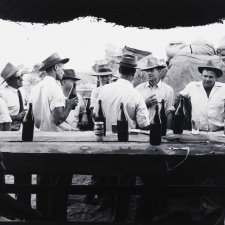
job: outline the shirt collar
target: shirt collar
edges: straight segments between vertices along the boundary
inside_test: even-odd
[[[162,84],[161,78],[158,83],[154,86],[152,87],[147,80],[147,82],[146,82],[148,87],[152,88],[155,87],[161,88]]]
[[[129,81],[122,78],[119,78],[116,82],[124,84],[129,85],[133,87],[132,83]]]
[[[15,93],[17,93],[18,89],[16,89],[8,85],[5,87]]]
[[[56,83],[56,79],[50,76],[46,76],[45,75],[44,80],[48,82],[52,82]]]
[[[214,87],[213,85],[213,89],[215,87],[222,87],[221,83],[219,82],[215,82]],[[204,89],[202,81],[198,81],[197,83],[196,81],[196,86],[202,86]]]

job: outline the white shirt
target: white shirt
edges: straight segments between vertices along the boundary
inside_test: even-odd
[[[224,111],[225,89],[225,85],[224,83],[216,82],[212,89],[210,93],[209,98],[208,97],[202,83],[202,81],[197,81],[199,82],[192,82],[187,85],[186,86],[184,90],[180,92],[181,95],[187,98],[191,98],[192,110],[192,118],[196,118],[196,116],[197,116],[200,123],[200,130],[209,131],[215,131],[219,129],[224,127]]]
[[[160,80],[156,85],[152,87],[149,83],[148,81],[140,84],[136,87],[136,90],[139,91],[144,98],[145,100],[150,96],[154,94],[156,95],[156,98],[158,102],[161,102],[163,98],[165,101],[165,108],[166,112],[174,110],[174,92],[172,88],[171,87]],[[148,108],[150,121],[154,118],[155,112],[155,106]],[[161,108],[161,104],[157,104],[159,105],[159,111]]]
[[[19,112],[20,107],[19,103],[18,90],[8,85],[6,85],[0,92],[0,94],[5,101],[9,111],[9,114],[15,116],[13,115],[17,115]],[[23,89],[21,87],[20,90],[22,97],[24,106],[27,106],[27,101],[25,93]]]
[[[130,82],[124,79],[118,79],[117,81],[103,86],[102,90],[99,94],[96,104],[94,108],[94,112],[96,115],[98,108],[98,100],[102,100],[102,107],[106,117],[106,130],[111,132],[111,124],[116,123],[119,112],[120,107],[120,103],[124,103],[124,109],[126,117],[128,121],[129,128],[136,128],[137,123],[140,128],[148,126],[150,124],[149,119],[148,111],[143,98],[139,92],[135,90]]]
[[[74,110],[71,110],[68,116],[65,121],[58,126],[62,130],[66,131],[70,131],[79,130],[78,128],[79,116],[81,112],[81,114],[86,111],[84,102],[80,94],[77,94],[78,99],[78,103]],[[65,96],[65,100],[67,99]]]
[[[19,99],[18,94],[18,89],[16,89],[8,85],[6,85],[0,92],[0,96],[4,99],[6,106],[7,106],[9,115],[12,116],[18,115],[20,107]],[[21,94],[24,107],[25,111],[27,108],[27,100],[26,95],[23,89],[24,88],[19,88]],[[19,130],[20,128],[21,122],[17,121],[12,121],[12,124],[11,129],[14,130]],[[7,117],[6,118],[2,120],[9,120],[7,115],[6,111],[4,111],[3,115]],[[2,107],[4,107],[3,104]]]
[[[61,131],[60,127],[56,126],[53,120],[52,112],[55,108],[60,107],[65,107],[65,97],[64,95],[61,87],[56,81],[53,77],[47,76],[45,78],[36,85],[34,87],[31,94],[31,102],[33,105],[33,111],[35,122],[35,126],[42,131]]]
[[[97,102],[97,99],[99,94],[103,87],[104,86],[100,86],[95,88],[94,88],[91,93],[91,97],[90,108],[94,108]]]
[[[12,122],[11,118],[9,114],[9,112],[5,101],[1,96],[0,99],[0,123],[5,123]]]

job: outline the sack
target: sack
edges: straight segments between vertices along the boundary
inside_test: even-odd
[[[217,48],[217,54],[223,55],[224,57],[225,53],[225,36],[223,36],[220,40],[218,45]]]
[[[177,41],[179,42],[173,42],[168,44],[165,50],[166,52],[167,58],[169,59],[173,58],[176,54],[180,53],[183,54],[187,53],[191,53],[190,48],[190,46],[185,43],[181,41]]]
[[[201,75],[198,70],[199,65],[200,66],[204,66],[206,64],[208,60],[212,60],[216,63],[220,69],[221,67],[225,75],[225,67],[224,62],[223,62],[221,57],[215,55],[213,56],[206,55],[184,54],[180,55],[180,54],[174,57],[170,60],[168,72],[167,72],[166,76],[163,81],[172,87],[176,96],[181,90],[183,90],[188,83],[193,81],[197,81],[201,80]],[[217,80],[224,83],[225,83],[225,76],[223,75],[222,77]]]
[[[195,40],[197,41],[193,41],[190,46],[191,48],[191,52],[192,54],[203,55],[215,55],[216,53],[216,52],[214,48],[213,44],[211,44],[211,43],[204,40]]]

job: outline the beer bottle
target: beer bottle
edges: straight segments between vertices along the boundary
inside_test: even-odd
[[[88,120],[87,113],[85,112],[83,112],[81,117],[80,124],[80,130],[83,131],[87,131],[89,127],[88,126]]]
[[[76,86],[75,82],[74,84],[73,82],[73,87],[72,87],[68,96],[68,99],[71,99],[77,97]],[[75,105],[72,109],[73,111],[75,109]]]
[[[120,105],[120,109],[117,121],[117,129],[118,141],[128,141],[129,137],[128,128],[128,122],[125,115],[124,110],[124,106],[122,102]]]
[[[86,109],[88,121],[89,130],[93,130],[94,125],[91,114],[90,105],[90,98],[87,98],[87,102]]]
[[[161,128],[162,128],[161,131],[161,135],[164,136],[166,135],[167,129],[167,116],[165,110],[165,103],[164,99],[162,99],[161,104],[162,104],[161,107],[160,112]]]
[[[104,124],[104,137],[106,134],[106,119],[103,112],[102,107],[102,101],[100,100],[99,99],[98,104],[99,104],[97,116],[95,118],[95,122],[103,122]]]
[[[156,105],[155,110],[155,114],[153,119],[150,125],[150,144],[153,145],[160,145],[161,141],[161,124],[159,116],[159,112],[158,105]]]
[[[184,110],[184,99],[182,98],[181,97],[179,105],[176,111],[174,116],[173,133],[176,134],[182,134],[183,132],[185,119]]]
[[[27,112],[23,120],[22,137],[22,141],[31,141],[33,140],[34,124],[34,118],[32,108],[32,103],[29,103],[29,107]]]

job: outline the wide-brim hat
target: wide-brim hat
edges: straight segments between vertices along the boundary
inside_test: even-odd
[[[153,57],[149,58],[147,60],[141,68],[142,71],[151,69],[156,68],[162,69],[166,67],[165,65],[161,64],[160,63],[158,59]]]
[[[62,63],[64,64],[68,62],[69,60],[69,58],[67,58],[61,59],[59,55],[57,54],[59,53],[54,53],[42,62],[42,66],[40,67],[39,71],[44,71],[49,68],[57,64]]]
[[[214,71],[216,75],[218,78],[222,76],[223,75],[223,71],[219,68],[213,64],[212,60],[210,60],[205,64],[207,65],[198,67],[198,71],[201,73],[202,73],[204,69],[209,70],[210,70]]]
[[[8,62],[2,71],[1,74],[2,79],[3,79],[2,83],[3,83],[9,79],[10,78],[14,76],[19,70],[19,69],[9,62],[9,64]]]
[[[72,69],[64,69],[64,74],[62,79],[72,79],[77,81],[81,79],[77,77],[74,70]]]
[[[101,64],[99,65],[95,65],[94,67],[95,71],[93,71],[91,75],[94,76],[102,76],[113,75],[113,73],[108,64]]]
[[[137,69],[138,68],[137,65],[137,57],[133,55],[128,54],[124,54],[122,57],[121,62],[120,60],[119,65],[124,67]]]

